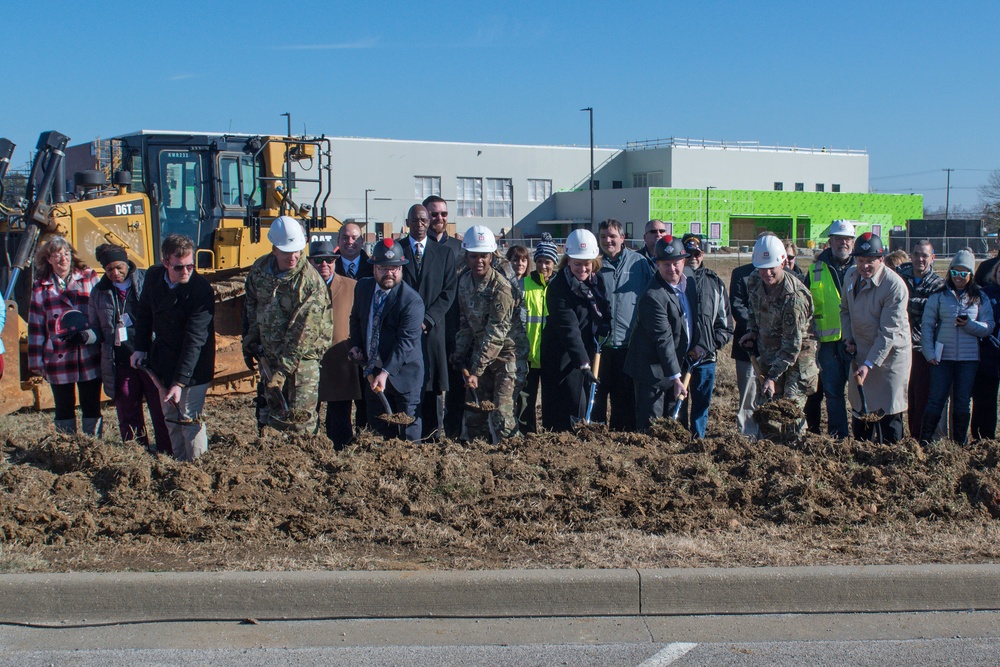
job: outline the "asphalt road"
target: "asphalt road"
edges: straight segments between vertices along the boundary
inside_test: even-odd
[[[701,665],[876,665],[883,667],[929,664],[996,665],[1000,654],[1000,612],[924,612],[916,613],[806,614],[562,618],[337,620],[333,621],[201,622],[140,623],[48,628],[0,625],[0,666],[11,665],[247,665],[382,665],[421,666],[560,665],[614,667],[653,667]]]

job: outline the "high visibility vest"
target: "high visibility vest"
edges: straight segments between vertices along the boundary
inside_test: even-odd
[[[528,360],[530,368],[540,368],[540,350],[541,334],[548,314],[545,297],[547,285],[540,285],[528,274],[523,278],[524,302],[526,313],[526,331],[528,343]]]
[[[832,342],[841,340],[840,309],[841,295],[837,288],[832,271],[827,263],[822,261],[816,261],[810,269],[810,290],[813,297],[818,342]]]

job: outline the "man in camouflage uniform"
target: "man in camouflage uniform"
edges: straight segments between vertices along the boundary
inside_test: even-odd
[[[480,399],[494,402],[495,410],[488,414],[466,411],[465,422],[469,437],[473,438],[490,436],[492,441],[517,435],[517,425],[514,413],[514,396],[518,373],[517,362],[517,346],[510,336],[515,313],[515,302],[508,279],[492,266],[492,257],[497,248],[494,234],[487,227],[475,226],[464,235],[463,246],[465,250],[469,269],[460,279],[458,289],[461,320],[452,361],[454,365],[467,368],[470,373],[465,385],[470,389],[475,389]]]
[[[785,251],[781,240],[774,236],[764,236],[757,241],[753,254],[753,263],[757,271],[748,279],[749,312],[748,333],[741,338],[740,345],[751,346],[756,342],[763,381],[758,395],[790,399],[803,409],[808,395],[815,391],[819,370],[816,361],[817,347],[812,296],[802,282],[791,273],[783,270]],[[800,433],[805,424],[804,419],[799,425]]]
[[[246,295],[243,318],[244,322],[243,351],[248,367],[253,368],[254,359],[260,359],[262,368],[258,420],[261,426],[268,425],[298,432],[316,433],[318,424],[316,411],[321,359],[330,345],[332,334],[332,313],[328,289],[318,272],[301,256],[306,244],[305,235],[298,221],[286,216],[274,220],[268,233],[268,239],[273,245],[271,253],[258,259],[251,268],[246,281]]]

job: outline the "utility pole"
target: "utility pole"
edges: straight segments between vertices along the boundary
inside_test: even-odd
[[[946,229],[949,218],[950,204],[950,178],[951,172],[955,170],[952,168],[947,168],[942,170],[947,173],[946,190],[946,202],[945,219]]]
[[[590,177],[589,181],[590,197],[590,229],[593,233],[595,227],[594,204],[594,142],[593,119],[593,107],[588,107],[580,110],[589,113],[590,127]]]

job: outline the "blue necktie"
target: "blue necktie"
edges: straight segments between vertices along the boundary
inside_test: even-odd
[[[368,349],[368,362],[365,369],[365,376],[373,374],[374,369],[381,366],[381,361],[378,352],[381,325],[383,309],[388,293],[380,289],[376,289],[374,306],[372,316],[372,321],[371,334]]]

